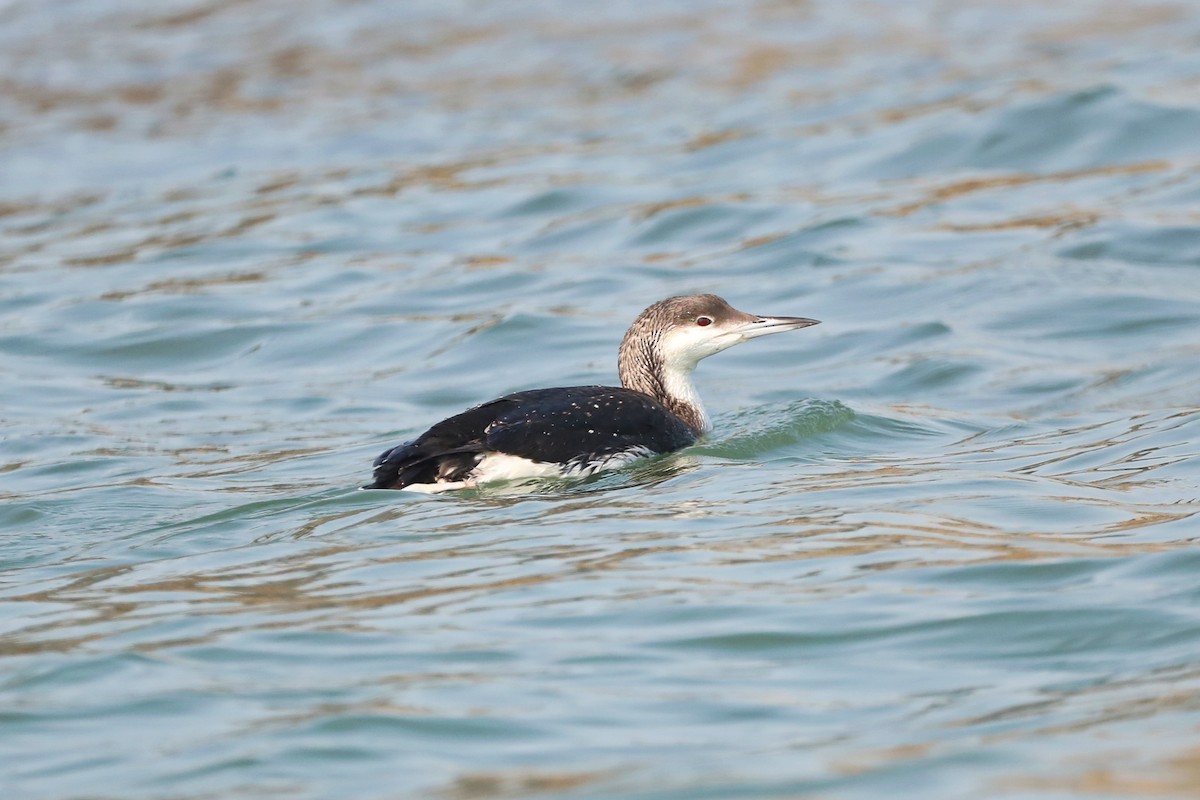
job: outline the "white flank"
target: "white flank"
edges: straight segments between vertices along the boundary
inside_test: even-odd
[[[560,465],[554,463],[542,462],[502,453],[490,452],[485,454],[471,473],[471,481],[476,483],[544,477],[559,477],[564,474]]]
[[[655,455],[654,451],[641,445],[615,453],[593,461],[571,461],[561,474],[573,477],[580,477],[589,476],[601,471],[621,468],[639,459]]]
[[[427,494],[434,494],[449,491],[474,487],[474,481],[458,481],[456,482],[440,482],[431,484],[425,483],[415,483],[406,485],[400,490],[405,491]]]
[[[565,466],[555,463],[537,461],[507,454],[493,452],[485,454],[466,480],[437,482],[432,484],[409,484],[403,490],[429,494],[475,487],[479,484],[498,481],[556,477],[585,477],[604,470],[620,468],[641,458],[656,455],[650,449],[638,446],[594,461],[578,462],[573,461]]]

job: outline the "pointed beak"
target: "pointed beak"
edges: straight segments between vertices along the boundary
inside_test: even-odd
[[[819,324],[819,320],[797,317],[753,317],[752,319],[738,326],[737,331],[745,340],[769,334],[794,330]]]

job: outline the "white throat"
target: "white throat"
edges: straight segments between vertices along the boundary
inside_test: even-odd
[[[691,407],[698,418],[699,427],[702,432],[708,432],[712,429],[710,421],[699,396],[692,381],[692,373],[694,365],[683,367],[668,365],[662,371],[662,378],[663,388],[669,397],[679,403]]]

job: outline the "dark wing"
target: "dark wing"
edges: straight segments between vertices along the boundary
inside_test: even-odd
[[[636,391],[616,387],[587,386],[535,390],[511,396],[522,401],[496,419],[486,433],[486,449],[543,462],[577,465],[638,448],[655,453],[671,452],[696,442],[697,434],[679,418],[651,397]]]
[[[399,489],[414,483],[434,483],[440,478],[447,480],[460,480],[478,461],[478,457],[486,448],[483,441],[486,429],[511,403],[511,395],[475,407],[437,423],[416,439],[383,452],[374,462],[373,483],[363,488]]]
[[[694,443],[698,434],[654,399],[641,393],[619,387],[583,386],[532,390],[510,394],[439,422],[415,440],[384,452],[375,460],[374,482],[366,488],[400,488],[412,484],[462,480],[486,452],[498,452],[544,462],[568,464],[580,463],[636,448],[663,454]]]

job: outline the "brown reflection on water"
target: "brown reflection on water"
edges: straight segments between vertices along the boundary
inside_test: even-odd
[[[1006,792],[1067,792],[1091,796],[1136,797],[1167,797],[1194,798],[1200,783],[1200,748],[1190,747],[1181,749],[1167,748],[1174,752],[1151,760],[1144,757],[1141,752],[1126,747],[1112,746],[1097,754],[1073,759],[1061,765],[1057,775],[1015,775],[996,783],[996,790]]]
[[[505,798],[520,798],[574,791],[617,776],[614,772],[583,771],[579,772],[553,772],[526,770],[511,770],[513,771],[468,772],[457,777],[452,784],[434,791],[434,796],[443,800],[487,800]]]
[[[1193,460],[1198,456],[1188,440],[1168,439],[1162,443],[1132,447],[1138,440],[1151,436],[1164,439],[1164,435],[1192,423],[1200,412],[1193,407],[1163,412],[1137,413],[1125,418],[1088,422],[1025,436],[1013,436],[1001,445],[977,445],[978,434],[966,438],[955,447],[953,455],[984,463],[1008,463],[1012,472],[1050,478],[1069,484],[1127,490],[1147,485],[1155,471]],[[1086,456],[1092,456],[1084,467],[1072,467],[1071,461]],[[1097,463],[1096,455],[1104,455],[1104,460]]]
[[[754,563],[813,562],[812,579],[822,574],[823,562],[852,563],[863,573],[1003,562],[1033,563],[1067,557],[1116,558],[1176,549],[1173,543],[1123,541],[1104,537],[1139,526],[1157,524],[1171,516],[1158,511],[1117,523],[1085,536],[1033,530],[1015,534],[967,519],[914,512],[861,514],[824,511],[784,518],[745,521],[738,537],[684,538],[657,529],[645,503],[630,508],[611,507],[611,512],[637,521],[635,528],[610,540],[574,545],[548,545],[537,538],[552,522],[543,521],[537,528],[499,527],[496,538],[480,546],[431,538],[417,545],[323,545],[268,561],[259,561],[252,546],[245,549],[245,564],[211,569],[200,567],[172,578],[139,577],[139,566],[107,567],[78,574],[60,585],[10,597],[14,601],[59,604],[61,611],[34,618],[23,629],[6,636],[0,653],[24,653],[71,650],[114,634],[114,628],[137,627],[156,617],[165,597],[188,604],[190,614],[225,616],[240,630],[292,625],[296,614],[316,615],[315,624],[348,630],[358,624],[344,612],[406,606],[409,614],[429,614],[453,605],[485,600],[509,590],[579,579],[589,573],[635,576],[645,569],[644,560],[664,556],[683,557],[684,569],[676,575],[658,570],[654,586],[637,589],[659,595],[715,589],[732,592],[819,593],[857,591],[852,585],[778,582],[756,577],[753,584],[726,569]],[[338,579],[344,569],[429,564],[411,586]],[[318,516],[300,535],[320,527],[348,530],[360,524],[378,525],[413,513],[411,509],[381,512],[340,512]],[[151,650],[215,640],[230,629],[195,639],[176,638],[138,643],[137,649]],[[431,536],[472,535],[479,525],[473,518],[428,531]],[[863,475],[858,472],[832,477],[837,484],[861,483]],[[584,505],[557,509],[569,526],[571,512],[584,513]],[[657,511],[665,521],[680,512],[664,506]],[[1181,509],[1177,520],[1195,512]],[[413,574],[398,568],[396,576]],[[534,601],[535,606],[559,601]]]
[[[106,292],[99,297],[104,300],[119,301],[134,296],[154,293],[180,295],[199,294],[211,288],[250,283],[262,283],[268,280],[268,276],[262,271],[252,270],[241,273],[229,273],[182,279],[168,279],[153,281],[136,291],[123,290]],[[198,241],[203,237],[197,237]]]
[[[882,212],[893,216],[906,216],[923,209],[982,192],[1016,188],[1033,184],[1047,183],[1054,184],[1103,177],[1167,172],[1176,168],[1170,161],[1145,161],[1131,164],[1107,165],[1090,169],[1063,171],[1051,173],[1020,173],[952,180],[948,183],[925,190],[925,197]],[[947,230],[988,230],[987,226],[972,228],[948,223]],[[1000,228],[1013,226],[1016,221],[1010,220],[994,224]]]
[[[1015,706],[982,717],[959,720],[958,724],[966,728],[997,722],[1013,723],[1032,722],[1056,716],[1069,721],[1038,724],[1015,731],[986,735],[987,743],[999,743],[1025,737],[1041,740],[1076,735],[1094,735],[1115,724],[1158,717],[1167,718],[1200,710],[1200,670],[1190,667],[1149,670],[1146,674],[1078,688],[1044,692],[1050,695],[1046,700]],[[1005,788],[1028,790],[1085,791],[1090,793],[1193,797],[1200,782],[1200,751],[1194,748],[1174,749],[1175,741],[1165,739],[1168,754],[1150,762],[1128,750],[1101,756],[1093,752],[1061,765],[1061,774],[1052,777],[1015,775],[1003,782]]]
[[[398,98],[433,102],[446,110],[552,106],[577,109],[627,98],[668,99],[683,89],[716,97],[773,89],[778,76],[797,77],[780,94],[795,103],[854,90],[876,79],[852,68],[860,51],[937,61],[943,65],[929,83],[1012,74],[1017,86],[1031,89],[1030,74],[1049,73],[1059,55],[1045,43],[1069,44],[1097,37],[1124,37],[1146,28],[1162,30],[1183,11],[1176,5],[1127,7],[1115,1],[1065,7],[1053,23],[1013,29],[1009,48],[983,59],[960,43],[961,30],[915,24],[902,7],[859,2],[828,8],[763,0],[730,6],[708,5],[688,13],[641,8],[631,19],[605,15],[560,16],[522,11],[485,17],[444,13],[429,7],[411,9],[403,24],[384,24],[368,15],[343,38],[306,35],[337,4],[318,3],[301,6],[276,0],[202,3],[175,13],[121,11],[98,15],[86,26],[54,26],[53,33],[16,42],[8,56],[15,63],[36,58],[75,65],[70,82],[45,80],[16,69],[0,85],[0,96],[24,109],[27,117],[50,116],[62,127],[106,135],[124,133],[153,138],[188,135],[229,117],[256,115],[269,119],[325,117],[327,125],[368,124],[406,113]],[[543,58],[496,58],[497,53],[527,54],[530,36],[553,53],[555,46],[583,55],[551,70]],[[163,71],[160,78],[130,78],[143,70],[112,68],[142,63],[170,63],[191,58],[199,64],[187,70]],[[897,121],[931,105],[923,99],[890,112]],[[947,21],[989,4],[966,2],[946,11]],[[28,121],[18,118],[0,132],[0,137],[23,135]],[[816,26],[823,30],[820,38],[802,35]],[[820,73],[821,81],[803,80],[805,73]],[[124,42],[116,52],[103,43]],[[1014,11],[1014,26],[1026,19]]]

